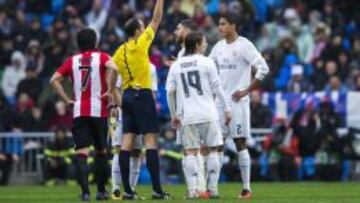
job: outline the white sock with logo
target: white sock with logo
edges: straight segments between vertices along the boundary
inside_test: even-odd
[[[185,158],[185,176],[187,176],[187,185],[189,194],[193,194],[197,192],[197,177],[199,173],[199,169],[197,157],[194,155],[187,155]]]
[[[251,166],[251,162],[250,155],[248,149],[245,149],[238,152],[238,158],[239,166],[241,171],[241,175],[243,184],[243,189],[251,190],[250,185],[250,180]]]
[[[115,153],[113,157],[111,170],[112,176],[112,187],[113,191],[116,190],[120,190],[121,180],[121,176],[119,162],[119,154],[117,153]]]
[[[208,155],[207,160],[207,169],[208,185],[207,187],[212,194],[217,195],[218,195],[218,185],[220,174],[221,167],[220,163],[219,154],[218,152],[212,152]]]
[[[197,156],[196,156],[199,168],[199,172],[197,178],[197,187],[199,191],[200,192],[204,192],[206,191],[206,187],[205,170],[205,165],[204,161],[205,157],[202,154],[198,153]]]
[[[133,191],[135,191],[135,188],[138,182],[139,175],[140,173],[141,161],[141,157],[131,157],[130,160],[130,174],[129,179],[130,185]]]

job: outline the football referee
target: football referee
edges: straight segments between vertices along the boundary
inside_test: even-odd
[[[120,46],[114,54],[113,59],[118,67],[118,72],[122,79],[122,84],[123,96],[122,100],[123,120],[123,130],[122,145],[119,158],[122,179],[125,193],[122,199],[137,199],[137,196],[131,188],[129,182],[129,166],[130,154],[132,150],[134,137],[140,134],[144,135],[144,140],[146,151],[146,159],[147,167],[150,173],[153,187],[153,199],[171,199],[170,195],[162,190],[160,182],[159,163],[157,134],[159,130],[157,119],[155,102],[151,90],[152,85],[150,67],[150,63],[148,53],[156,32],[162,19],[163,14],[164,0],[157,0],[152,19],[148,26],[145,28],[144,23],[139,19],[130,19],[125,25],[125,31],[129,40]],[[116,81],[116,76],[113,70],[109,78],[110,91],[113,91]]]

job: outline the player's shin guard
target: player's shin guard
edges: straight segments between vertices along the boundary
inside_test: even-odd
[[[131,157],[130,160],[130,174],[129,179],[130,185],[133,191],[135,191],[135,188],[137,184],[140,172],[141,162],[141,158],[140,156],[138,157]]]
[[[251,191],[250,186],[250,180],[251,162],[250,157],[248,149],[245,149],[238,152],[238,158],[239,166],[241,171],[241,175],[243,183],[243,189],[245,189]]]
[[[158,151],[154,149],[150,149],[146,150],[146,164],[148,169],[151,176],[153,191],[159,194],[162,194],[163,192],[160,181],[160,173],[159,164],[160,166],[159,160]]]
[[[97,153],[95,157],[95,175],[97,184],[97,188],[99,192],[105,192],[106,190],[105,186],[108,179],[109,174],[109,170],[107,160],[107,154],[105,153]]]
[[[88,177],[89,171],[89,167],[87,163],[87,158],[88,156],[84,154],[78,154],[77,157],[77,173],[78,181],[81,187],[83,195],[84,194],[90,194],[89,188]]]
[[[123,185],[124,189],[124,190],[127,194],[132,195],[133,193],[133,192],[130,186],[129,179],[130,156],[130,152],[128,151],[121,150],[120,152],[119,159],[121,175]]]
[[[197,192],[197,177],[199,173],[199,169],[197,157],[194,155],[188,155],[184,158],[185,160],[185,175],[188,176],[187,179],[188,180],[187,185],[189,194],[193,194]]]
[[[199,192],[203,192],[206,191],[206,186],[205,173],[204,156],[202,154],[198,153],[196,157],[197,159],[199,169],[197,179],[197,188]]]
[[[218,184],[220,173],[221,167],[220,163],[219,154],[218,152],[212,152],[208,155],[207,160],[207,164],[206,162],[207,168],[208,186],[207,186],[209,191],[213,194],[216,194],[217,196],[218,190]]]
[[[112,169],[112,190],[120,190],[121,181],[121,177],[119,161],[119,154],[117,153],[115,153],[113,157],[112,166],[111,171]]]

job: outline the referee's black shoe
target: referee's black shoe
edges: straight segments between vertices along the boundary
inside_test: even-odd
[[[97,192],[96,196],[96,200],[99,201],[109,200],[110,198],[110,196],[108,192],[106,191],[104,192]]]
[[[171,200],[172,198],[172,197],[169,193],[165,192],[159,193],[154,192],[152,196],[152,199],[157,200]]]

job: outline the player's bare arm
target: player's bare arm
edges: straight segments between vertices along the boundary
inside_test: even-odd
[[[251,90],[254,89],[256,89],[260,84],[261,82],[262,81],[256,78],[255,77],[252,81],[250,86],[244,90],[237,90],[237,91],[233,93],[232,98],[234,102],[239,102],[241,98],[242,98],[248,95]]]
[[[67,106],[71,107],[74,103],[74,102],[66,93],[62,85],[62,80],[63,82],[64,78],[60,73],[56,72],[52,75],[52,76],[50,80],[50,84],[55,91],[66,104]]]
[[[120,110],[121,102],[121,88],[116,87],[115,91],[113,91],[112,98],[113,98],[112,102],[109,107],[110,107],[110,115],[115,118],[118,119],[120,115],[121,109]]]
[[[155,32],[156,32],[161,22],[163,17],[164,1],[165,0],[157,0],[155,6],[152,19],[149,25],[154,31]]]
[[[119,114],[119,111],[117,107],[120,106],[121,102],[121,98],[120,93],[116,87],[116,83],[118,75],[117,72],[117,67],[113,60],[110,59],[105,65],[107,69],[108,74],[107,77],[107,91],[106,93],[102,95],[102,99],[109,98],[111,99],[111,102],[109,103],[110,113],[111,116],[118,118]]]
[[[101,96],[102,98],[111,97],[113,96],[116,89],[116,83],[118,75],[117,72],[117,67],[113,60],[108,60],[108,61],[105,65],[107,69],[108,73],[107,78],[107,92],[105,93]],[[115,97],[114,98],[115,100]]]

